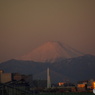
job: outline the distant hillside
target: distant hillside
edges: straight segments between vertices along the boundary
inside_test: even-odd
[[[95,79],[95,56],[91,55],[86,55],[82,56],[74,58],[65,59],[60,61],[54,62],[53,64],[49,63],[44,63],[44,64],[40,62],[29,61],[15,60],[14,59],[12,60],[7,61],[0,64],[0,69],[4,70],[6,72],[13,72],[11,73],[15,72],[14,73],[16,72],[26,74],[33,74],[34,78],[38,79],[42,79],[42,78],[46,79],[46,70],[49,66],[51,73],[51,78],[53,82],[62,81],[64,80],[65,82],[65,80],[76,81],[80,80]]]
[[[63,73],[61,74],[71,77],[69,78],[74,78],[76,80],[84,80],[88,79],[93,78],[95,79],[95,56],[91,55],[84,55],[86,56],[82,56],[75,58],[71,58],[66,60],[60,61],[62,62],[58,62],[54,64],[53,65],[53,66],[56,70],[58,72]]]

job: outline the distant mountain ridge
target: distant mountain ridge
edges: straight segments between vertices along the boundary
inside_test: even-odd
[[[36,79],[46,79],[46,72],[47,68],[50,68],[52,82],[58,82],[67,80],[74,81],[82,80],[95,79],[95,56],[93,55],[85,54],[65,44],[61,44],[60,42],[48,42],[43,45],[33,50],[33,51],[26,55],[19,57],[21,58],[14,59],[4,62],[3,61],[0,65],[0,69],[4,70],[5,72],[16,73],[16,72],[24,74],[33,74],[33,78]]]
[[[57,82],[66,80],[75,81],[84,80],[91,79],[95,79],[95,56],[91,55],[83,55],[85,56],[81,56],[73,58],[65,59],[58,61],[54,62],[53,64],[49,63],[44,63],[44,64],[40,62],[29,61],[19,60],[15,60],[15,59],[4,62],[0,64],[0,69],[5,70],[3,71],[8,72],[15,73],[16,72],[24,74],[33,74],[33,78],[36,79],[44,79],[42,78],[46,79],[46,70],[49,66],[51,72],[51,76],[52,82]]]
[[[53,63],[57,61],[58,60],[60,60],[70,58],[76,57],[84,55],[83,53],[78,51],[79,50],[74,50],[76,49],[72,48],[69,46],[65,44],[63,44],[59,42],[53,41],[49,41],[51,42],[48,42],[44,44],[43,45],[38,47],[38,48],[35,49],[31,52],[25,55],[20,57],[21,58],[16,58],[19,60],[24,60],[28,61],[31,60],[29,61],[42,62],[48,62]]]

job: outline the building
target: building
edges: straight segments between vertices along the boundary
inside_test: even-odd
[[[22,75],[18,73],[13,73],[12,76],[12,80],[14,80],[18,81],[22,79]]]
[[[63,86],[64,84],[64,82],[60,82],[59,81],[58,86]]]
[[[79,92],[83,92],[87,91],[87,88],[88,80],[84,80],[86,81],[79,81],[77,85],[77,91]]]
[[[86,90],[86,85],[84,84],[77,84],[77,91],[80,92],[85,92]]]
[[[9,82],[12,80],[12,76],[11,73],[4,73],[4,71],[2,70],[0,70],[0,83],[4,83]]]
[[[0,70],[0,74],[4,73],[4,71],[2,70]]]
[[[92,79],[88,81],[87,85],[87,89],[90,90],[91,90],[95,88],[95,81]]]
[[[31,77],[32,80],[32,75],[23,75],[19,73],[12,73],[12,80],[18,81],[23,80],[27,80]]]
[[[82,81],[78,82],[77,87],[77,91],[79,92],[83,92],[88,91],[92,92],[92,91],[95,87],[95,81],[92,79],[88,81]]]

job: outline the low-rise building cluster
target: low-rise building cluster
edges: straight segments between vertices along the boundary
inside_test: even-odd
[[[75,83],[66,82],[62,82],[56,83],[51,85],[51,86],[52,87],[47,89],[47,80],[33,80],[33,76],[31,75],[24,75],[17,73],[4,73],[4,71],[2,70],[0,70],[0,82],[1,86],[3,84],[7,84],[9,86],[14,87],[20,89],[31,91],[36,90],[34,91],[39,91],[48,92],[46,91],[53,92],[92,92],[92,91],[95,87],[95,82],[94,80],[80,81],[75,84]]]

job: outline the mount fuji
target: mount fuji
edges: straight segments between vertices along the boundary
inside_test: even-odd
[[[31,52],[25,55],[15,59],[9,60],[0,64],[0,69],[5,71],[6,72],[14,73],[17,72],[23,74],[33,74],[33,78],[36,79],[46,79],[46,69],[49,68],[50,68],[52,82],[59,82],[65,80],[75,81],[84,80],[95,79],[95,56],[93,55],[85,54],[65,44],[61,44],[60,42],[48,42],[44,44],[35,49]]]
[[[60,42],[50,41],[52,42],[48,42],[42,45],[35,49],[31,52],[25,55],[20,57],[21,58],[18,58],[16,59],[29,61],[42,62],[48,62],[53,63],[57,61],[58,60],[67,59],[68,58],[72,58],[80,56],[84,55],[82,54],[84,53],[77,51],[79,50],[74,50],[76,49],[72,48],[65,44],[61,44]]]

